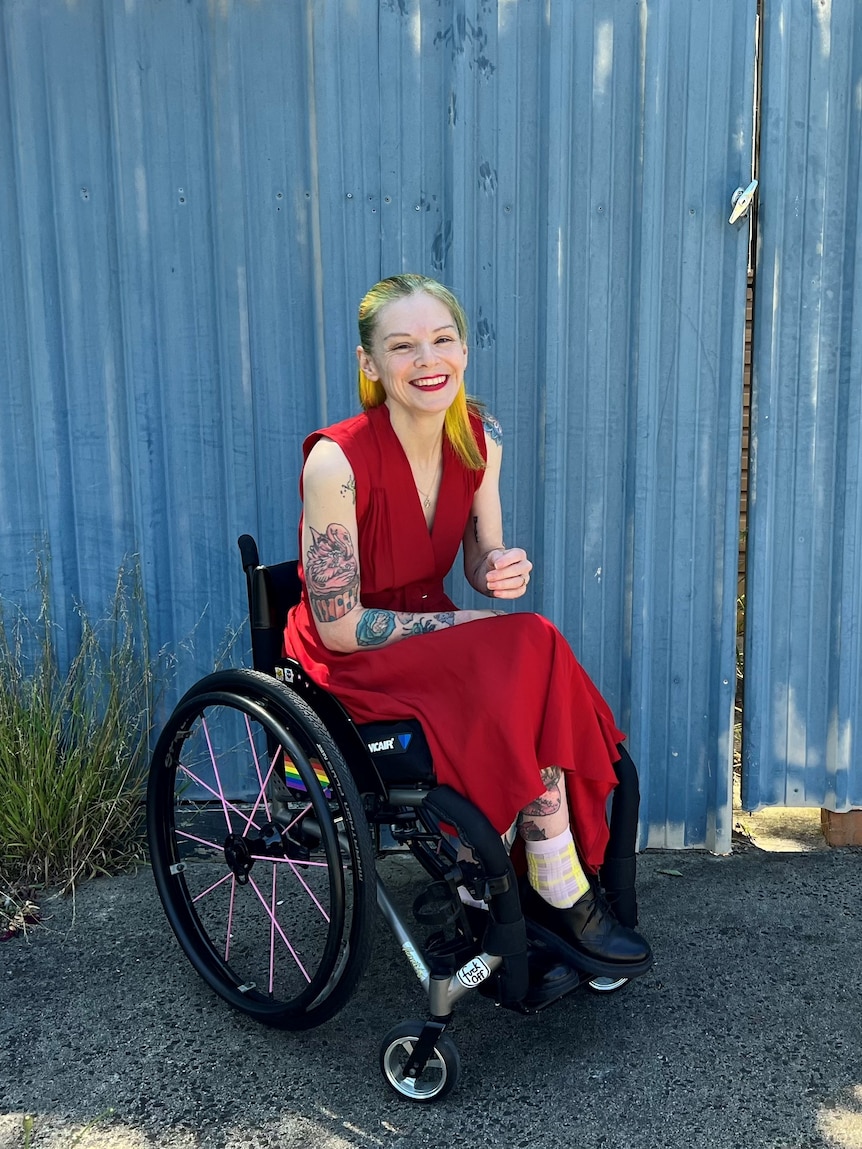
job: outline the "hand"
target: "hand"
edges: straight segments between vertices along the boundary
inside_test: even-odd
[[[521,597],[525,592],[529,583],[531,570],[533,565],[527,557],[526,552],[520,548],[491,550],[485,558],[485,573],[487,590],[491,597],[505,599],[515,599]]]

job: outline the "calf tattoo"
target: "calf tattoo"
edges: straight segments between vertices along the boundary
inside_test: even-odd
[[[355,607],[359,600],[359,571],[352,540],[349,532],[342,524],[330,523],[323,534],[311,526],[312,543],[305,557],[304,572],[309,598],[316,618],[322,623],[337,621]]]
[[[551,766],[540,769],[540,777],[544,784],[549,788],[554,785],[559,783],[562,775],[562,769],[558,766]]]
[[[546,787],[546,791],[522,810],[522,819],[519,830],[526,841],[540,841],[548,839],[546,831],[532,819],[541,819],[557,813],[561,808],[563,797],[559,785],[562,771],[558,766],[543,768],[540,773],[542,780]]]

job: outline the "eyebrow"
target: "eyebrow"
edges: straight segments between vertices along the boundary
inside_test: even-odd
[[[389,333],[383,337],[385,340],[393,338],[412,338],[411,333],[399,333]],[[434,329],[433,333],[451,329],[457,331],[456,325],[454,324],[448,324]]]

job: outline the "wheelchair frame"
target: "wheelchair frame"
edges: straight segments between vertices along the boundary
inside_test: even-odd
[[[446,1029],[457,1001],[478,988],[502,1005],[531,1013],[585,983],[598,993],[617,990],[652,964],[625,970],[554,949],[554,941],[523,918],[515,871],[501,838],[482,813],[453,789],[436,783],[418,723],[405,732],[403,723],[357,727],[340,704],[281,653],[284,620],[301,591],[296,562],[262,567],[253,537],[239,539],[248,592],[254,670],[228,670],[205,677],[181,699],[155,746],[148,788],[148,834],[155,881],[170,924],[191,963],[212,988],[231,1005],[264,1023],[297,1030],[322,1023],[341,1009],[360,980],[371,949],[373,905],[377,905],[428,997],[428,1019],[411,1019],[391,1029],[380,1046],[380,1065],[387,1083],[402,1097],[426,1103],[447,1096],[460,1077],[460,1057]],[[611,840],[601,876],[621,922],[637,924],[634,880],[638,801],[636,770],[626,754],[611,809]],[[433,881],[413,905],[420,924],[441,927],[421,944],[408,927],[375,866],[375,857],[387,853],[386,837],[394,848],[409,850]],[[474,863],[462,862],[440,824],[451,827],[473,851]],[[487,912],[466,908],[458,894],[459,886],[487,905]],[[397,739],[414,748],[411,758],[383,753]],[[265,897],[262,877],[271,866],[271,893]],[[245,780],[231,781],[240,762]],[[288,882],[292,897],[278,899]]]

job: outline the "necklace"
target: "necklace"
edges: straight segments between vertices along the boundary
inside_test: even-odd
[[[422,497],[422,505],[426,511],[430,509],[432,500],[431,495],[425,492],[419,485],[414,472],[414,483],[418,492]],[[442,454],[438,461],[431,484],[432,492],[435,485],[442,466]]]

